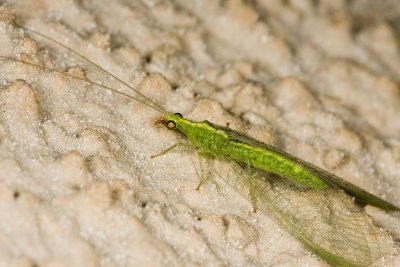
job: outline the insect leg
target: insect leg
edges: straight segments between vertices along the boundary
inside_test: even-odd
[[[243,190],[240,187],[244,186],[249,189],[247,194],[252,206],[254,214],[257,210],[257,203],[260,198],[260,193],[263,189],[260,190],[260,183],[259,179],[260,173],[255,169],[247,162],[229,162],[228,165],[235,178],[241,182],[237,183],[233,182],[227,182],[231,185],[237,190],[239,191]],[[265,182],[261,183],[265,185]]]
[[[257,209],[257,205],[258,191],[256,187],[256,174],[251,166],[249,162],[245,163],[243,163],[239,164],[239,165],[242,170],[240,173],[241,176],[245,176],[244,179],[243,179],[248,186],[249,187],[249,191],[248,196],[249,194],[249,199],[251,202],[253,208],[253,212],[256,213]]]
[[[196,145],[184,143],[179,142],[177,143],[163,151],[155,155],[153,155],[152,154],[151,159],[161,156],[162,156],[168,153],[174,149],[178,147],[182,147],[194,149],[198,147],[194,146]]]
[[[219,188],[218,184],[211,180],[211,173],[210,160],[212,159],[212,155],[209,153],[202,151],[199,150],[198,153],[199,160],[199,164],[200,174],[199,172],[200,181],[196,188],[196,190],[199,190],[201,186],[210,180],[216,185],[218,191],[219,189]],[[204,163],[205,160],[205,165]]]
[[[200,181],[196,188],[197,192],[199,190],[201,186],[205,183],[206,179],[205,178],[204,172],[203,155],[202,157],[201,152],[198,152],[199,163],[199,167],[200,173],[199,172]]]
[[[249,188],[249,197],[252,204],[253,209],[253,213],[256,213],[257,209],[257,192],[258,192],[255,187],[255,181],[256,177],[255,177],[251,167],[250,164],[246,164],[246,168],[245,170],[247,174],[247,178],[246,180],[248,184]]]

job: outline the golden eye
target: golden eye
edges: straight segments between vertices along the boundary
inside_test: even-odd
[[[176,115],[182,118],[183,117],[181,113],[174,113],[174,115]]]
[[[176,127],[176,123],[173,121],[169,120],[166,125],[168,129],[175,129]]]

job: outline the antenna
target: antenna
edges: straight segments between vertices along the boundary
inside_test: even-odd
[[[137,94],[142,97],[153,105],[147,103],[146,105],[158,111],[163,114],[168,113],[162,107],[145,95],[130,85],[126,82],[119,78],[96,63],[89,59],[84,56],[77,51],[56,40],[49,37],[43,34],[32,29],[20,26],[15,22],[14,22],[17,27],[19,27],[48,40],[60,46],[76,55],[82,59],[88,62],[106,74],[107,74],[122,84],[126,86]],[[90,81],[91,83],[109,90],[116,92],[116,90],[105,86],[101,86],[100,84]],[[35,66],[46,68],[45,69],[53,71],[60,72],[54,69],[50,69],[39,65]],[[145,103],[143,100],[139,101],[140,100],[131,96],[131,98],[140,102],[144,104]],[[79,77],[72,75],[66,75],[72,77],[79,79]],[[20,62],[24,63],[28,63],[30,62],[24,62],[20,60]],[[82,80],[88,81],[86,78]],[[29,65],[35,65],[31,63]],[[117,91],[122,94],[124,93]],[[126,94],[123,95],[127,96]]]
[[[151,104],[147,103],[147,102],[125,93],[119,91],[115,89],[108,86],[106,86],[78,76],[63,72],[63,71],[47,67],[37,64],[26,61],[11,57],[4,56],[0,56],[0,59],[16,62],[17,62],[46,70],[58,73],[62,75],[86,82],[87,82],[94,85],[99,87],[113,92],[129,98],[137,101],[161,113],[165,114],[166,112],[161,108],[157,106],[153,106],[152,104],[156,104],[152,101],[150,102]]]

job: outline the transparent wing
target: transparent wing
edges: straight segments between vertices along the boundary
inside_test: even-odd
[[[223,179],[227,183],[241,193],[247,188],[251,195],[248,199],[256,201],[257,209],[270,216],[313,252],[332,265],[349,266],[363,266],[372,264],[383,256],[381,248],[388,238],[373,222],[369,216],[353,203],[352,198],[341,190],[334,187],[323,189],[308,189],[300,188],[286,179],[255,170],[251,170],[236,163],[217,159],[214,169]]]
[[[393,211],[400,210],[400,208],[368,192],[361,188],[346,181],[341,178],[318,167],[310,163],[296,157],[283,151],[254,139],[234,130],[224,127],[209,123],[215,128],[223,131],[227,134],[231,141],[237,142],[241,142],[252,145],[255,147],[260,147],[274,152],[275,153],[285,156],[289,160],[293,161],[305,168],[316,175],[321,179],[325,181],[328,185],[339,188],[343,190],[349,194],[354,197],[359,201],[363,203],[372,205],[381,208],[385,210],[391,210]]]

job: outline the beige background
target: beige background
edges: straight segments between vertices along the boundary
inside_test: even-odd
[[[399,52],[400,4],[394,1],[345,1],[241,1],[237,0],[171,1],[44,1],[15,0],[0,8],[0,55],[16,57],[66,71],[130,92],[111,78],[65,50],[13,25],[12,20],[41,32],[73,48],[137,88],[167,109],[195,120],[208,120],[240,130],[322,167],[399,206],[400,202],[400,56]],[[251,204],[239,192],[210,182],[197,191],[197,160],[195,151],[181,150],[150,161],[150,156],[185,138],[153,124],[160,114],[136,102],[55,73],[4,60],[0,64],[0,266],[287,266],[326,266],[324,262],[312,255],[265,214],[252,212]],[[368,207],[366,211],[373,217],[378,225],[398,239],[400,235],[400,216]],[[398,244],[394,244],[376,266],[399,266]]]

